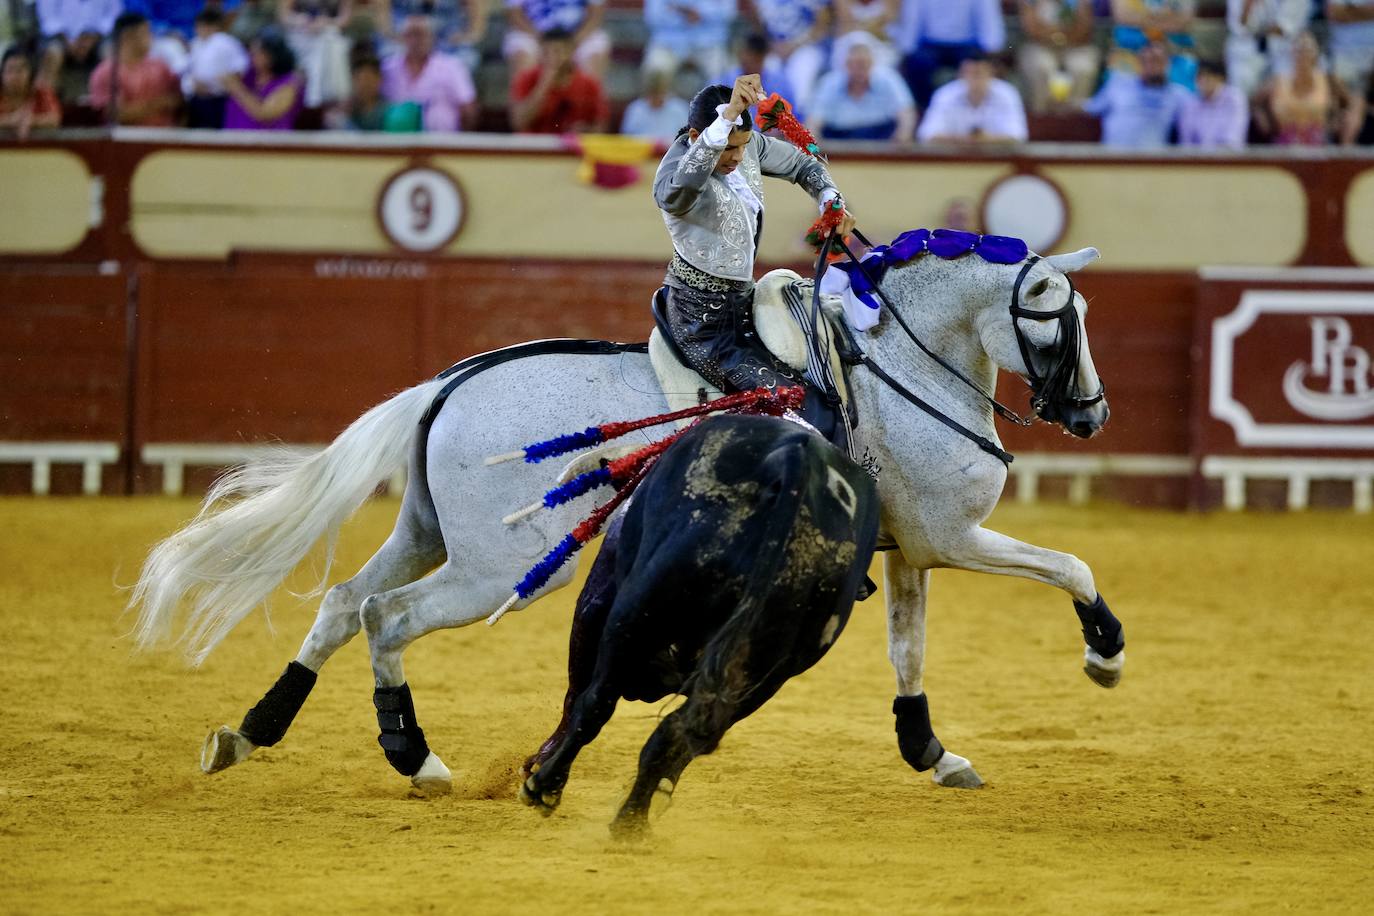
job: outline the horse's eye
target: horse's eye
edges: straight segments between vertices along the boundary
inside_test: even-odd
[[[1042,295],[1049,289],[1051,284],[1049,278],[1043,278],[1031,286],[1028,292],[1028,297],[1038,297]]]

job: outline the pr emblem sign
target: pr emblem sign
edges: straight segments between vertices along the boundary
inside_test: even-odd
[[[1374,291],[1313,290],[1309,289],[1248,289],[1241,292],[1233,310],[1211,321],[1209,414],[1229,426],[1238,446],[1263,449],[1374,450],[1374,376],[1371,372],[1371,351],[1374,347]]]

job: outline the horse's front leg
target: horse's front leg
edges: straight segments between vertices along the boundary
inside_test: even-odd
[[[983,528],[977,528],[966,542],[948,553],[945,565],[976,571],[1033,579],[1059,588],[1069,593],[1080,621],[1085,642],[1085,672],[1091,680],[1103,687],[1115,687],[1119,682],[1125,664],[1123,627],[1097,591],[1091,569],[1082,561],[1073,555],[1035,546]]]
[[[884,555],[890,658],[897,677],[897,695],[893,704],[899,748],[904,759],[920,773],[933,769],[932,779],[937,785],[960,788],[975,788],[983,784],[981,779],[968,760],[945,750],[935,734],[930,720],[928,700],[923,689],[926,603],[929,585],[929,571],[912,566],[895,550]]]

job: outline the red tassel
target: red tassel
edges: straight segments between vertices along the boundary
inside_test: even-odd
[[[790,142],[804,153],[821,161],[826,161],[815,138],[795,116],[789,103],[777,93],[772,93],[759,105],[756,114],[756,125],[762,130],[777,129]]]

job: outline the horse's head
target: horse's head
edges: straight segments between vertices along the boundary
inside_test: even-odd
[[[1000,303],[992,302],[979,319],[979,333],[985,350],[1000,367],[1024,376],[1032,388],[1032,406],[1038,417],[1059,424],[1075,437],[1088,438],[1098,433],[1110,415],[1101,380],[1094,366],[1085,329],[1086,300],[1076,292],[1067,275],[1086,266],[1100,255],[1094,247],[1075,252],[1030,260],[1016,267],[1015,279],[1007,297]]]

